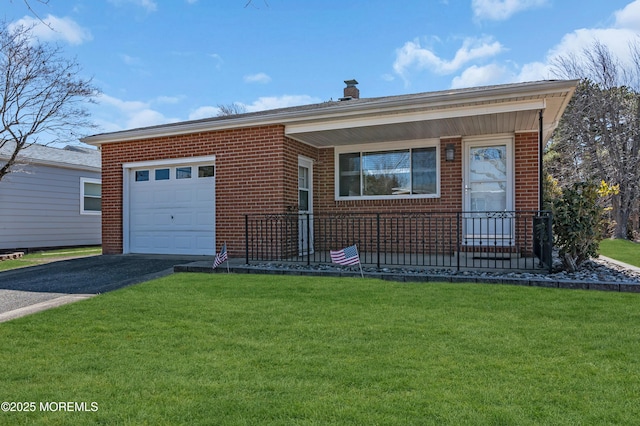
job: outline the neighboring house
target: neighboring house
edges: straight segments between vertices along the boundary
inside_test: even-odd
[[[34,144],[22,150],[12,171],[0,180],[0,250],[15,249],[30,249],[50,247],[62,247],[101,244],[101,163],[99,151],[92,148],[72,147],[56,148]],[[8,159],[8,150],[0,151],[0,164]]]
[[[167,253],[212,254],[226,241],[230,255],[245,257],[258,244],[267,249],[264,258],[274,258],[274,250],[300,254],[327,250],[356,240],[373,250],[369,235],[345,236],[358,226],[347,225],[344,231],[330,233],[325,217],[399,213],[417,216],[445,212],[451,216],[466,211],[485,218],[484,212],[539,211],[540,146],[548,140],[576,88],[577,81],[543,81],[376,98],[360,99],[356,80],[350,80],[340,101],[170,124],[91,136],[82,141],[101,148],[103,189],[103,249],[105,253]],[[470,250],[477,246],[492,244],[495,252],[507,244],[523,251],[522,237],[515,237],[519,225],[490,223],[488,229],[479,228],[468,218],[458,225],[444,224],[458,235],[467,238],[463,243],[448,242],[447,252]],[[266,214],[273,220],[292,214],[311,218],[305,223],[272,229],[265,226],[254,233],[255,217]],[[378,217],[377,234],[383,234],[386,251],[398,252],[418,243],[414,239],[394,248],[390,245],[399,238],[393,225],[381,225]],[[419,242],[424,246],[442,240],[432,228]],[[409,239],[419,231],[403,232]]]

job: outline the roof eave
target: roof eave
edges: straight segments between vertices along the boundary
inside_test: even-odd
[[[339,118],[344,119],[382,113],[392,113],[397,110],[425,108],[445,108],[464,103],[478,103],[513,99],[525,96],[537,96],[568,91],[567,104],[576,87],[579,80],[557,80],[480,88],[435,92],[406,96],[380,98],[366,102],[345,102],[319,109],[296,111],[284,110],[257,116],[241,116],[220,120],[201,120],[100,134],[82,138],[82,142],[95,146],[111,143],[181,135],[185,134],[272,125],[284,125],[303,122],[317,122]]]

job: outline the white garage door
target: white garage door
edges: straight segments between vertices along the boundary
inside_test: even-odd
[[[128,182],[129,186],[129,253],[215,255],[215,168],[212,163],[196,164],[185,164],[157,165],[151,167],[129,168]]]

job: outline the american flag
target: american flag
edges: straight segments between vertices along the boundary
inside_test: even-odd
[[[344,265],[355,265],[360,263],[358,251],[356,245],[353,245],[337,251],[330,251],[330,255],[332,262],[337,264]]]
[[[226,243],[224,243],[221,249],[220,253],[216,254],[213,264],[213,269],[217,268],[217,267],[223,263],[228,260],[227,252]]]

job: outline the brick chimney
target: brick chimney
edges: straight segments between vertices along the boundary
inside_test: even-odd
[[[359,99],[359,89],[355,86],[359,83],[354,79],[350,79],[352,80],[346,80],[343,82],[347,85],[344,89],[344,98],[339,99],[342,100]]]

